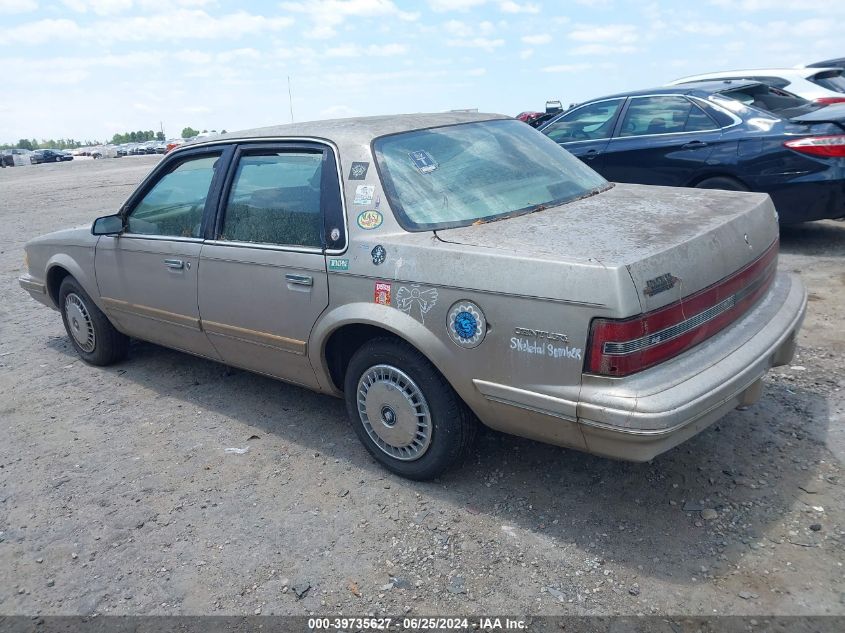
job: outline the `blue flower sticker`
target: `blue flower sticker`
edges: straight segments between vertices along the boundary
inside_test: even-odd
[[[448,312],[446,324],[446,331],[453,342],[460,347],[467,349],[471,349],[479,346],[485,337],[487,329],[486,319],[480,307],[472,301],[462,300],[453,304]]]
[[[462,311],[456,315],[454,325],[455,332],[461,339],[471,339],[477,332],[478,322],[474,315],[466,311]]]

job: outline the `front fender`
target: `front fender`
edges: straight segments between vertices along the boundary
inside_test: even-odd
[[[53,269],[60,266],[76,279],[100,310],[103,310],[96,281],[94,266],[94,250],[89,247],[71,247],[69,252],[56,253],[47,260],[45,280],[49,280]],[[56,303],[52,293],[50,293],[51,302]]]
[[[326,357],[326,344],[333,333],[345,325],[371,325],[385,330],[408,342],[424,355],[451,384],[456,387],[447,370],[449,351],[444,341],[440,339],[427,327],[409,315],[393,307],[368,302],[356,302],[330,309],[321,316],[311,333],[308,347],[309,358],[322,389],[326,392],[340,396],[341,392],[333,385]]]

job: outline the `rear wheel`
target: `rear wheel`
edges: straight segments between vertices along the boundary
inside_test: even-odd
[[[126,357],[128,350],[129,337],[117,331],[114,327],[73,277],[68,276],[62,282],[59,292],[59,304],[65,328],[76,351],[84,361],[94,365],[105,366],[116,362]]]
[[[358,437],[373,457],[390,471],[410,479],[427,480],[438,476],[461,460],[469,450],[477,432],[477,421],[449,384],[421,353],[406,343],[388,338],[381,338],[368,342],[352,356],[345,378],[345,397],[349,419]]]
[[[706,178],[695,185],[696,188],[709,189],[717,189],[733,191],[749,191],[749,188],[739,181],[733,178],[725,176],[716,176],[714,177]]]

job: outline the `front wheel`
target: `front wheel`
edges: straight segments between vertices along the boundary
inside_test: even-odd
[[[349,419],[358,437],[373,457],[390,471],[409,479],[428,480],[438,476],[461,460],[469,450],[477,432],[477,421],[449,384],[422,354],[406,343],[388,338],[371,340],[352,356],[345,378],[345,397]]]
[[[73,277],[68,276],[62,282],[59,292],[59,304],[65,328],[76,351],[84,361],[94,365],[103,366],[112,364],[127,357],[129,338],[117,331],[105,315],[96,305]]]

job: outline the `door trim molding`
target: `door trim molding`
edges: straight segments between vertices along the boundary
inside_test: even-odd
[[[177,325],[199,331],[202,331],[200,319],[196,317],[188,316],[142,305],[136,304],[121,300],[105,297],[101,297],[101,301],[107,310],[122,312],[151,319],[173,325]]]
[[[306,356],[306,341],[294,339],[256,330],[234,326],[216,322],[203,320],[202,327],[207,334],[220,336],[259,345],[302,356]]]

